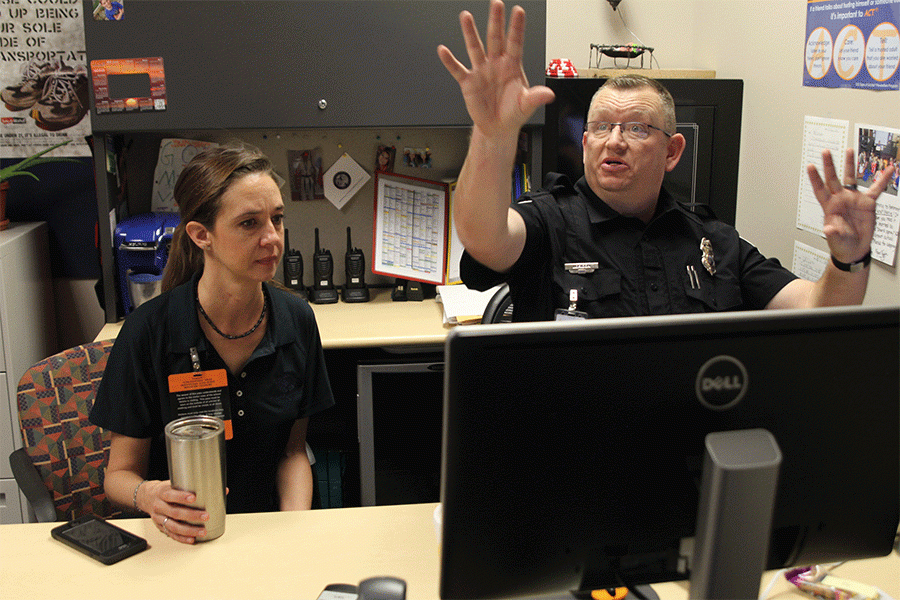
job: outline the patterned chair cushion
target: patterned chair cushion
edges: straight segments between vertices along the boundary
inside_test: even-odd
[[[104,469],[108,458],[110,439],[109,433],[90,423],[88,419],[113,341],[107,340],[75,347],[43,360],[29,369],[20,381],[17,390],[17,401],[24,446],[52,495],[59,520],[69,520],[87,514],[105,517],[117,516],[118,511],[106,497],[103,488]]]

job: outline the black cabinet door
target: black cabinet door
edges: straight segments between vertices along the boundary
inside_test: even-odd
[[[435,53],[438,44],[444,43],[464,62],[469,63],[457,18],[462,9],[472,12],[483,31],[487,16],[488,1],[422,0],[126,0],[123,21],[102,22],[92,19],[93,0],[84,0],[87,60],[163,58],[167,107],[165,111],[92,113],[93,131],[164,131],[182,129],[462,126],[470,124],[458,87]],[[540,83],[545,66],[546,1],[526,0],[520,3],[528,13],[525,65],[530,82]],[[534,118],[534,123],[543,123],[542,110]]]

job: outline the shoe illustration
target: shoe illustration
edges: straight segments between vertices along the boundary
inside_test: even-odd
[[[21,82],[15,85],[5,87],[0,93],[0,97],[9,111],[18,111],[30,108],[42,97],[45,84],[47,79],[56,69],[58,65],[47,63],[30,62],[24,68]]]
[[[33,106],[31,114],[39,128],[49,131],[55,131],[73,126],[83,118],[87,111],[88,100],[87,73],[84,66],[80,65],[76,68],[61,65],[59,69],[53,72],[46,80],[41,97]]]

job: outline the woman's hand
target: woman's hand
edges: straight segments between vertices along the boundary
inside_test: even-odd
[[[111,432],[109,459],[104,480],[104,490],[110,500],[122,506],[133,508],[146,513],[158,529],[176,541],[189,544],[206,535],[206,531],[202,524],[209,520],[209,514],[203,509],[191,507],[196,501],[196,494],[171,488],[171,481],[145,480],[148,467],[151,438],[134,438]]]
[[[178,542],[192,544],[199,538],[202,542],[207,533],[205,528],[202,524],[209,520],[209,513],[202,509],[191,507],[196,500],[196,495],[190,492],[181,491],[171,487],[170,481],[146,481],[141,485],[137,495],[137,504],[139,509],[147,513],[157,528],[169,537]]]

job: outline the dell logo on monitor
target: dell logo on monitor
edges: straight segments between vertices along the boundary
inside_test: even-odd
[[[748,386],[748,375],[745,367],[738,359],[727,355],[721,355],[710,359],[699,369],[695,387],[697,396],[701,403],[708,408],[715,410],[725,410],[734,406],[745,396]]]

